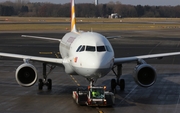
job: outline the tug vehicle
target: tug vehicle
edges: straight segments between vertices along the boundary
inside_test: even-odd
[[[81,105],[94,106],[112,106],[114,104],[115,100],[115,98],[114,93],[107,91],[106,90],[106,86],[102,87],[88,86],[88,90],[79,90],[79,89],[78,87],[77,91],[73,91],[73,98],[77,104]]]

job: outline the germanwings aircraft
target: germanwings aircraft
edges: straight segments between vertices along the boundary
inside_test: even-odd
[[[149,87],[155,83],[156,79],[156,70],[150,65],[145,62],[144,59],[156,58],[160,58],[168,56],[180,55],[180,52],[157,54],[137,56],[126,57],[122,58],[115,58],[113,49],[108,39],[111,37],[106,37],[98,33],[94,32],[86,32],[78,31],[76,28],[75,9],[74,4],[74,0],[71,0],[71,31],[65,34],[65,35],[62,39],[48,38],[44,37],[32,36],[22,35],[22,37],[27,37],[31,38],[51,40],[60,42],[59,50],[62,58],[50,58],[34,56],[15,54],[8,53],[4,53],[0,52],[0,56],[4,57],[8,57],[20,59],[23,59],[24,63],[19,66],[16,70],[15,76],[17,81],[20,85],[25,87],[29,87],[35,84],[38,78],[37,71],[35,67],[29,62],[32,61],[43,62],[43,79],[39,79],[38,87],[39,87],[40,91],[46,84],[49,90],[52,88],[52,83],[51,79],[47,79],[46,68],[46,64],[50,64],[54,66],[63,66],[67,74],[75,75],[79,75],[85,77],[90,83],[90,85],[93,85],[93,81],[95,81],[99,78],[103,77],[111,71],[113,71],[117,78],[111,80],[111,89],[114,90],[118,84],[123,91],[125,87],[125,81],[122,79],[120,79],[122,70],[122,64],[136,61],[137,65],[135,68],[134,79],[137,84],[143,87]]]

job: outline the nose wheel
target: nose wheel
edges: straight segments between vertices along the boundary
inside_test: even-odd
[[[50,72],[56,67],[52,66],[50,67],[50,71],[49,71],[47,75],[46,73],[46,63],[43,63],[43,79],[39,79],[38,88],[40,90],[44,89],[43,88],[43,86],[47,86],[47,89],[50,90],[52,89],[52,80],[51,79],[47,79],[48,74],[50,74]]]
[[[94,79],[86,79],[89,81],[89,85],[90,87],[94,86],[93,82],[94,84]]]
[[[117,74],[114,70],[115,66],[112,70],[116,76],[116,79],[112,79],[111,82],[111,90],[114,92],[116,88],[116,86],[119,86],[121,91],[124,91],[125,87],[125,80],[124,79],[120,79],[120,78],[122,74],[122,65],[118,65],[117,68]]]

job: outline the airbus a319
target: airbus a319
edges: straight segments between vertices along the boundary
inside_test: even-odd
[[[51,40],[60,42],[59,49],[62,58],[52,58],[33,56],[16,54],[8,53],[4,53],[0,52],[0,57],[9,57],[13,58],[22,59],[24,63],[17,68],[16,71],[15,76],[18,84],[25,87],[29,87],[35,84],[38,78],[38,73],[36,68],[32,65],[30,61],[35,61],[43,63],[43,79],[39,79],[39,87],[40,91],[46,84],[49,90],[52,88],[52,83],[51,79],[47,79],[46,70],[46,64],[52,64],[56,66],[64,66],[65,72],[72,75],[78,75],[84,77],[89,81],[89,85],[93,87],[93,82],[100,78],[105,76],[112,70],[116,76],[116,79],[111,79],[111,89],[114,90],[118,84],[123,91],[125,87],[125,83],[124,79],[121,79],[122,64],[132,62],[137,62],[137,66],[135,68],[134,79],[137,84],[143,87],[148,87],[152,86],[155,82],[157,77],[155,68],[145,62],[145,59],[160,58],[169,56],[180,55],[180,52],[165,53],[148,55],[135,56],[120,58],[115,58],[113,49],[108,39],[110,37],[106,37],[101,34],[94,32],[88,32],[78,31],[76,28],[75,7],[74,0],[72,0],[71,7],[71,31],[65,34],[61,39],[33,36],[22,35],[22,37],[34,38],[38,39]],[[114,70],[117,69],[117,71]]]

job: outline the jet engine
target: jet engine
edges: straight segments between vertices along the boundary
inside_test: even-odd
[[[135,82],[139,85],[143,87],[149,87],[151,86],[155,83],[156,79],[156,75],[157,77],[156,72],[156,71],[151,65],[147,64],[139,64],[141,65],[137,65],[134,70],[134,75],[133,75]]]
[[[35,84],[37,80],[38,76],[37,75],[37,71],[35,67],[31,64],[27,63],[25,63],[21,65],[16,69],[16,75],[15,73],[16,81],[17,81],[19,85],[26,87],[29,87]]]

